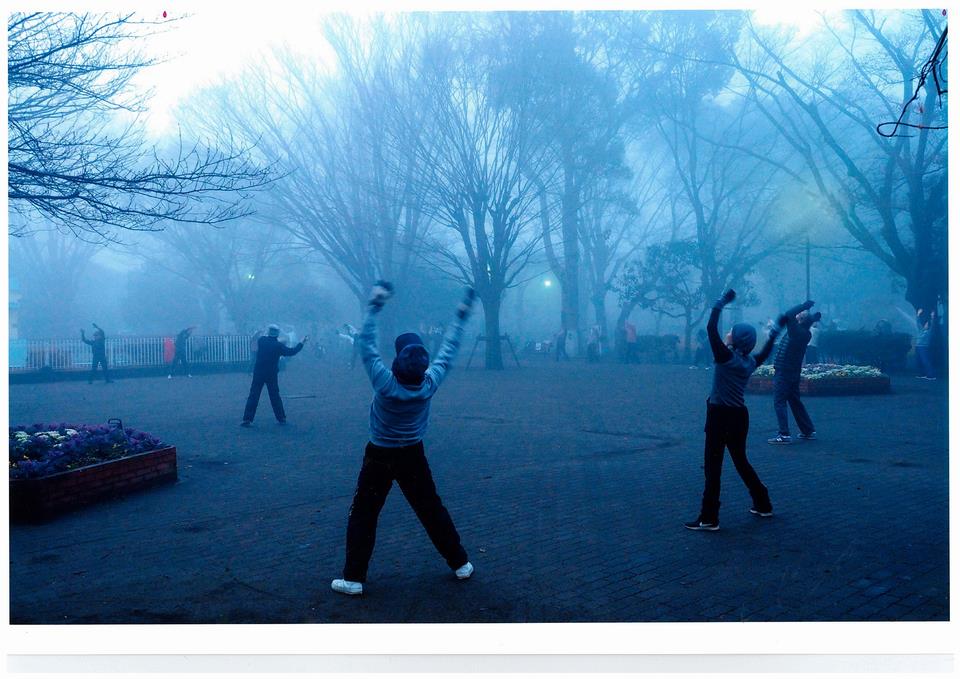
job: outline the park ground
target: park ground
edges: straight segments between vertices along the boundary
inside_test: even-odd
[[[727,457],[724,467],[720,532],[688,532],[681,524],[696,517],[702,488],[702,425],[711,372],[672,365],[555,364],[541,359],[499,372],[454,369],[434,400],[426,448],[437,484],[477,572],[470,581],[457,581],[436,552],[397,488],[391,492],[380,520],[377,543],[363,597],[349,598],[329,590],[342,568],[346,519],[366,439],[370,388],[361,367],[296,359],[280,378],[290,424],[280,428],[273,419],[265,392],[252,430],[238,427],[249,382],[245,373],[117,380],[114,384],[70,382],[10,386],[10,423],[56,422],[101,423],[115,416],[178,447],[179,482],[92,505],[42,524],[10,526],[11,623],[168,623],[802,621],[947,620],[949,615],[947,384],[895,376],[892,395],[807,398],[820,440],[786,447],[765,444],[776,428],[770,396],[748,396],[751,419],[748,455],[771,494],[776,516],[762,519],[749,513],[750,499]]]

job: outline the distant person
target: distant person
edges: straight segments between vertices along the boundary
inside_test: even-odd
[[[719,529],[720,486],[724,448],[728,449],[736,469],[749,491],[753,502],[750,512],[763,517],[772,517],[772,506],[767,488],[763,484],[746,457],[746,442],[749,425],[749,414],[744,401],[744,389],[752,373],[769,356],[779,329],[774,328],[760,352],[754,355],[750,353],[756,344],[757,334],[753,326],[746,323],[736,323],[725,339],[721,340],[718,330],[719,317],[723,307],[736,298],[733,289],[726,291],[713,306],[707,325],[707,333],[715,363],[712,389],[707,402],[707,414],[705,428],[704,469],[705,481],[700,514],[695,521],[684,524],[687,529],[703,531],[715,531]]]
[[[936,323],[936,311],[931,311],[928,315],[921,307],[917,312],[917,325],[918,333],[915,347],[915,351],[919,373],[917,379],[935,380],[936,376],[934,368],[931,349],[933,329]]]
[[[278,383],[279,361],[281,356],[293,356],[300,352],[310,337],[304,337],[302,341],[292,348],[284,346],[278,339],[280,332],[279,327],[271,324],[267,329],[267,335],[258,339],[254,372],[241,426],[248,427],[252,425],[264,384],[266,385],[273,412],[279,424],[286,424],[286,417],[279,391]]]
[[[555,359],[558,363],[561,360],[569,360],[569,356],[566,350],[566,342],[567,334],[565,330],[562,329],[556,334]]]
[[[470,288],[459,306],[438,353],[432,363],[420,337],[414,333],[400,334],[395,341],[396,357],[388,370],[382,360],[377,349],[377,316],[393,291],[393,285],[379,280],[373,287],[360,339],[362,359],[374,389],[373,401],[370,407],[370,434],[348,518],[345,563],[342,579],[334,579],[330,585],[334,591],[350,595],[361,595],[375,541],[378,518],[394,479],[426,530],[431,540],[457,578],[462,580],[470,577],[474,570],[460,541],[460,537],[436,490],[422,441],[427,427],[431,401],[457,354],[466,321],[476,295]]]
[[[799,430],[797,439],[810,441],[816,438],[815,427],[800,397],[800,385],[803,360],[812,337],[811,326],[820,320],[821,313],[810,314],[809,309],[815,304],[811,299],[786,311],[778,321],[781,327],[785,325],[787,332],[781,340],[774,361],[774,408],[778,423],[778,432],[775,437],[768,439],[768,443],[774,445],[792,444],[793,440],[790,433],[787,409],[788,404],[794,416]]]
[[[599,325],[593,325],[589,331],[587,349],[587,354],[588,362],[594,363],[599,362],[601,354],[601,334]]]
[[[98,366],[102,366],[104,379],[105,383],[113,383],[109,378],[105,342],[105,332],[95,323],[91,323],[95,329],[91,341],[86,338],[84,329],[81,329],[81,340],[92,348],[92,352],[91,371],[87,383],[92,384],[96,376]]]
[[[433,354],[437,353],[442,343],[445,331],[444,323],[438,323],[431,326],[429,330],[430,350]]]
[[[350,356],[350,368],[353,369],[356,364],[356,359],[359,353],[359,333],[356,328],[349,323],[344,323],[341,327],[339,333],[340,337],[344,339],[349,346]]]
[[[697,330],[696,338],[697,346],[695,352],[691,368],[697,369],[702,364],[705,369],[710,369],[710,353],[707,333],[705,329],[701,328]]]
[[[194,325],[180,331],[176,336],[174,342],[174,356],[168,376],[169,380],[175,375],[179,367],[182,371],[187,377],[191,377],[189,366],[187,359],[187,341],[195,328]]]
[[[639,363],[637,327],[628,320],[624,322],[624,338],[626,347],[625,360],[628,363]]]
[[[821,322],[817,321],[814,321],[809,328],[811,334],[811,338],[807,346],[805,357],[805,362],[808,364],[816,364],[820,363],[819,340],[821,331],[819,326]]]

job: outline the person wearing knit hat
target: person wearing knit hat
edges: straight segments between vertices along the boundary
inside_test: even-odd
[[[433,543],[458,580],[468,579],[474,571],[450,515],[438,495],[426,457],[422,440],[427,428],[431,400],[446,375],[459,348],[464,326],[475,298],[474,290],[468,289],[433,361],[419,335],[411,332],[399,335],[394,343],[396,354],[390,369],[386,367],[377,350],[377,318],[384,304],[393,295],[393,285],[379,280],[373,288],[359,340],[361,356],[374,390],[370,411],[370,433],[348,517],[345,564],[342,577],[331,582],[333,591],[349,595],[362,594],[375,541],[377,521],[392,484],[395,480]]]
[[[728,449],[736,470],[747,487],[753,501],[750,512],[763,517],[772,516],[772,506],[767,488],[762,483],[746,457],[746,442],[749,425],[749,414],[744,401],[744,389],[753,371],[768,358],[779,331],[778,327],[773,329],[758,354],[750,354],[757,342],[757,333],[753,326],[745,323],[736,323],[725,340],[721,340],[718,329],[719,317],[723,308],[735,298],[736,294],[732,289],[726,291],[714,305],[707,324],[707,334],[715,364],[712,388],[707,404],[707,414],[705,427],[704,468],[705,482],[700,513],[696,520],[684,524],[687,529],[703,531],[715,531],[719,529],[720,486],[724,449]]]
[[[278,423],[282,425],[286,424],[286,417],[278,385],[279,359],[283,356],[292,356],[300,352],[310,337],[306,336],[292,349],[279,342],[280,327],[272,323],[267,328],[267,334],[257,339],[256,359],[251,386],[245,408],[241,426],[251,428],[264,385],[266,385],[272,408]]]
[[[811,326],[820,320],[821,313],[810,314],[809,309],[815,304],[811,299],[788,310],[778,319],[779,324],[786,327],[787,331],[778,346],[774,361],[774,408],[778,424],[778,434],[767,441],[772,445],[792,444],[793,440],[790,433],[787,409],[788,403],[799,428],[798,440],[812,440],[816,438],[815,427],[799,395],[802,367],[807,348],[812,338]]]

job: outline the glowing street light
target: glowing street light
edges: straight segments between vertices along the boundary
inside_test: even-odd
[[[544,287],[548,288],[552,286],[552,281],[549,279],[545,279],[543,282]]]

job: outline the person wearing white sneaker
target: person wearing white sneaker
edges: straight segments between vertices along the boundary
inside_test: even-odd
[[[459,580],[469,579],[474,571],[452,520],[438,495],[426,457],[422,440],[427,428],[431,401],[458,351],[464,327],[476,294],[469,288],[432,363],[420,337],[414,333],[400,334],[395,341],[396,356],[390,369],[386,368],[377,348],[377,318],[384,304],[393,295],[393,285],[379,280],[373,287],[364,324],[358,340],[360,353],[374,390],[374,396],[370,408],[370,433],[348,518],[345,562],[342,579],[332,580],[331,587],[334,591],[350,595],[361,595],[375,542],[378,516],[395,480],[436,548]]]
[[[725,291],[714,305],[707,324],[707,335],[715,363],[711,393],[707,401],[704,453],[704,476],[705,480],[700,513],[696,520],[683,524],[687,529],[701,531],[719,531],[719,515],[722,465],[725,449],[729,451],[736,470],[747,487],[753,501],[753,506],[764,514],[772,511],[768,490],[761,481],[746,456],[746,444],[749,425],[749,415],[744,399],[744,389],[752,373],[769,356],[778,333],[778,328],[771,329],[769,337],[758,353],[751,354],[758,340],[754,326],[744,323],[736,323],[723,341],[717,330],[722,309],[737,297],[733,289]]]

